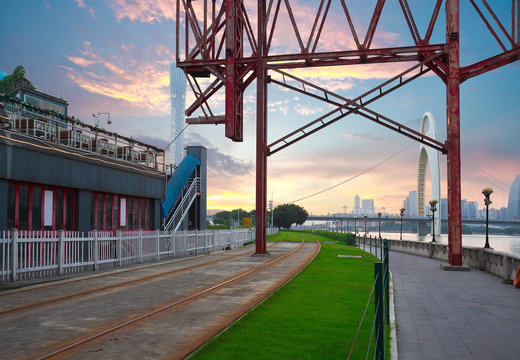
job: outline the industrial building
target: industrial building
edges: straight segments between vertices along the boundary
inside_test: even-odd
[[[78,231],[82,232],[91,230],[116,231],[154,230],[163,228],[169,223],[167,230],[188,229],[205,229],[206,217],[206,149],[202,147],[189,147],[183,175],[168,172],[164,150],[128,137],[105,130],[100,126],[98,117],[95,127],[67,115],[67,101],[39,92],[29,84],[22,84],[13,91],[0,97],[0,102],[3,106],[3,120],[0,135],[0,230],[16,229],[33,231],[52,230]]]

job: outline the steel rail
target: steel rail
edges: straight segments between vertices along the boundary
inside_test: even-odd
[[[303,247],[303,245],[306,243],[302,241],[299,245],[290,251],[266,263],[246,271],[218,283],[202,289],[190,295],[162,306],[119,324],[114,325],[107,329],[76,341],[54,351],[37,358],[37,360],[47,359],[71,349],[77,346],[82,345],[110,333],[149,317],[179,305],[193,300],[225,286],[226,285],[246,277],[252,274],[268,267],[291,255]]]
[[[275,289],[266,294],[255,304],[247,309],[243,314],[239,316],[231,322],[224,328],[211,335],[206,341],[213,337],[217,336],[238,321],[243,317],[250,311],[255,308],[265,299],[271,295],[276,291],[288,283],[305,269],[307,265],[311,263],[321,251],[321,243],[316,239],[317,248],[312,256],[309,256],[309,258],[288,276],[289,277]],[[186,358],[196,351],[204,344],[200,344],[197,348],[184,354],[179,354],[181,358]]]
[[[211,261],[192,265],[182,268],[169,270],[135,279],[125,280],[119,282],[72,293],[26,304],[4,310],[0,310],[0,316],[28,309],[64,301],[84,296],[102,292],[106,290],[111,290],[129,285],[135,285],[144,282],[182,272],[188,271],[199,268],[220,263],[232,259],[245,255],[242,252],[228,257],[216,259]],[[108,274],[103,274],[96,278],[113,275],[113,273],[106,273]],[[90,280],[91,278],[86,279],[79,279],[73,282],[78,282],[84,280]],[[44,287],[58,286],[63,284],[54,284]],[[161,264],[157,264],[151,267],[163,266]],[[41,289],[41,286],[36,289],[30,289],[26,291]],[[183,261],[195,258],[181,259]],[[130,269],[123,272],[129,272],[134,269]],[[134,271],[142,270],[144,268],[139,268]],[[164,264],[165,265],[172,265],[172,263]],[[68,281],[66,285],[71,284]]]

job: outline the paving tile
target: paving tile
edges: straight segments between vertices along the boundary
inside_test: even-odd
[[[473,269],[469,272],[456,273],[440,270],[438,260],[391,251],[390,256],[391,261],[390,266],[393,275],[395,304],[396,313],[400,328],[397,332],[399,359],[520,359],[520,343],[517,338],[520,331],[520,312],[517,307],[520,302],[520,291],[502,284],[499,278],[484,272]]]

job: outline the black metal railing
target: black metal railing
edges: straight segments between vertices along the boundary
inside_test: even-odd
[[[370,332],[370,336],[366,356],[367,360],[372,354],[372,358],[378,360],[385,359],[385,345],[387,328],[390,322],[389,311],[389,271],[388,240],[369,236],[367,245],[367,235],[364,236],[356,236],[356,246],[366,251],[368,245],[368,250],[382,261],[374,262],[374,280],[370,294],[362,317],[348,355],[348,360],[352,356],[356,341],[362,327],[372,299],[374,299],[374,318]]]

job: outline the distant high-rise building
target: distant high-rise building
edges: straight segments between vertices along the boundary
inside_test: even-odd
[[[468,216],[467,201],[466,199],[462,199],[461,202],[461,217],[463,218],[467,218]]]
[[[423,208],[424,210],[424,215],[427,216],[431,215],[431,206],[429,204],[425,204]]]
[[[186,79],[183,71],[177,68],[175,62],[170,62],[170,83],[171,105],[171,117],[170,140],[171,141],[177,137],[177,138],[170,148],[170,164],[177,167],[184,158],[184,137],[181,133],[183,129],[185,121],[185,108],[186,86]]]
[[[404,203],[404,206],[406,210],[405,212],[406,216],[415,217],[418,215],[418,205],[417,192],[415,189],[414,191],[410,191],[408,196]]]
[[[516,219],[520,219],[520,175],[517,175],[511,186],[508,199],[508,203],[507,216],[509,220]]]
[[[356,195],[355,198],[355,205],[354,214],[358,215],[361,214],[360,201],[360,199],[358,195]]]
[[[366,215],[370,214],[374,214],[374,200],[372,199],[364,199],[363,201],[362,199],[362,204],[363,214],[367,214]]]
[[[440,215],[442,219],[447,219],[448,215],[448,202],[447,198],[441,198],[440,207]]]
[[[467,203],[467,217],[470,219],[475,219],[477,218],[478,208],[478,203],[475,201],[471,201]]]
[[[499,220],[507,220],[507,208],[505,207],[501,207],[499,210],[500,215],[499,216]]]
[[[410,216],[418,216],[418,203],[417,192],[416,190],[409,192],[409,202]]]

